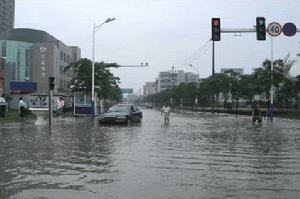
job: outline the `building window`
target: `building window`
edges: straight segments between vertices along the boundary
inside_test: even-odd
[[[60,52],[60,60],[63,60],[63,52]]]
[[[17,80],[20,80],[21,72],[21,51],[19,48],[17,51],[17,71],[16,69],[17,75]]]
[[[31,55],[30,50],[26,49],[25,54],[25,77],[29,77],[29,73],[30,63],[30,57]]]
[[[14,63],[16,62],[12,63],[11,68],[11,78],[12,80],[16,80],[16,63]]]
[[[3,41],[1,46],[1,50],[2,54],[1,55],[2,57],[6,57],[6,41]]]

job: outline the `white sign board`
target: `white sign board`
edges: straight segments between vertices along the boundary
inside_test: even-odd
[[[273,22],[269,24],[267,28],[267,33],[268,31],[269,35],[274,36],[279,36],[281,34],[282,30],[282,28],[280,24],[276,22]]]

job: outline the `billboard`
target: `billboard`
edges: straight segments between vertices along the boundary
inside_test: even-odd
[[[131,88],[121,88],[121,93],[133,93],[133,89]]]
[[[37,83],[35,82],[31,82],[15,81],[10,81],[10,88],[9,86],[10,92],[11,94],[18,93],[18,94],[21,93],[29,93],[36,92],[37,90]]]

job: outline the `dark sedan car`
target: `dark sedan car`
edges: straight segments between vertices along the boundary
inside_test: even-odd
[[[127,124],[128,122],[132,123],[133,122],[137,122],[137,123],[141,122],[142,117],[142,113],[138,108],[131,104],[118,104],[109,108],[108,112],[105,113],[101,115],[100,116],[99,122],[102,124]]]

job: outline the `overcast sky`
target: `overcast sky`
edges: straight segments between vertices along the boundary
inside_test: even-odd
[[[20,28],[31,28],[44,30],[68,45],[75,45],[80,47],[82,51],[82,57],[92,58],[92,38],[93,22],[100,24],[109,17],[116,17],[115,21],[103,25],[101,29],[96,33],[96,45],[95,61],[115,62],[121,65],[138,65],[142,62],[149,62],[150,68],[123,68],[113,69],[114,75],[121,77],[121,87],[139,89],[147,81],[154,81],[160,71],[171,70],[172,65],[178,70],[197,72],[195,68],[190,67],[189,63],[197,67],[201,78],[208,77],[211,73],[211,43],[207,41],[211,38],[210,22],[212,17],[221,17],[221,28],[250,28],[254,26],[256,16],[265,16],[267,24],[274,21],[283,24],[287,22],[294,22],[300,29],[300,0],[294,0],[156,0],[50,0],[16,0],[16,12],[15,27]],[[216,54],[215,69],[218,73],[222,67],[243,67],[246,73],[251,73],[253,68],[260,66],[264,59],[270,58],[270,39],[263,41],[257,41],[255,32],[236,36],[232,34],[222,34],[221,41],[216,43]],[[274,38],[274,58],[283,58],[289,51],[292,58],[297,59],[296,54],[300,52],[300,32],[293,37],[287,37],[283,35]],[[298,61],[292,69],[292,75],[300,75],[300,62]]]

